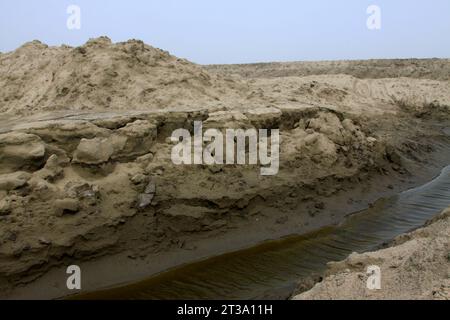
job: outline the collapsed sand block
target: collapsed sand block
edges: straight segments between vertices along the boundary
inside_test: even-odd
[[[5,199],[0,200],[0,216],[6,216],[10,214],[12,210],[12,209],[11,205],[10,200],[5,198]]]
[[[113,146],[111,142],[108,138],[96,138],[92,139],[82,139],[74,154],[73,159],[73,163],[78,163],[90,165],[94,165],[104,163],[109,161],[114,152]]]
[[[54,205],[55,214],[58,216],[62,216],[66,214],[73,214],[77,213],[80,209],[79,201],[75,199],[65,198],[67,199],[63,199],[55,200]]]
[[[48,144],[61,149],[69,155],[74,152],[79,144],[81,139],[106,138],[111,135],[111,130],[99,127],[87,121],[71,120],[70,121],[64,120],[53,120],[49,121],[43,121],[36,124],[21,126],[19,129],[38,136]]]
[[[57,155],[53,154],[47,159],[47,161],[45,165],[42,169],[35,173],[35,176],[39,177],[45,180],[49,180],[51,181],[62,174],[63,170],[64,169],[60,166],[61,162],[58,157]]]
[[[255,127],[264,128],[270,128],[277,127],[280,121],[282,116],[282,112],[279,108],[269,107],[267,108],[257,108],[249,110],[245,115],[249,120]]]
[[[233,111],[219,111],[210,113],[208,119],[203,123],[205,129],[213,128],[236,129],[247,129],[253,127],[250,123],[248,117],[242,113],[237,111]]]
[[[10,172],[23,169],[30,170],[38,168],[43,164],[45,153],[45,146],[42,140],[38,136],[30,134],[15,132],[0,135],[0,173]]]
[[[8,174],[0,175],[0,190],[7,191],[9,191],[17,189],[22,187],[25,186],[30,179],[31,178],[31,174],[24,172],[19,171],[14,173]]]
[[[138,120],[125,126],[115,131],[115,133],[106,138],[81,139],[81,140],[73,155],[73,162],[88,165],[96,165],[105,163],[111,160],[121,160],[132,159],[147,154],[153,145],[157,137],[157,127],[155,123],[143,120]]]
[[[142,156],[148,153],[155,142],[157,137],[157,124],[151,121],[142,120],[138,120],[128,124],[124,127],[118,130],[117,131],[116,143],[115,146],[121,149],[113,154],[112,159],[128,159]],[[119,146],[119,143],[123,143],[124,144]]]
[[[318,118],[315,118],[309,121],[309,128],[313,129],[328,136],[334,143],[344,144],[344,129],[339,118],[335,114],[331,113],[320,113]]]

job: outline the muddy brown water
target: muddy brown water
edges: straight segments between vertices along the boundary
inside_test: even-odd
[[[325,270],[327,262],[345,259],[351,252],[363,252],[372,250],[401,234],[421,226],[428,220],[450,205],[450,165],[433,181],[390,198],[380,200],[371,208],[351,215],[340,225],[328,227],[307,235],[291,237],[266,243],[253,248],[219,256],[199,262],[176,268],[132,285],[91,293],[78,297],[84,299],[250,299],[267,296],[267,292],[273,292],[280,288],[290,287],[300,279]]]

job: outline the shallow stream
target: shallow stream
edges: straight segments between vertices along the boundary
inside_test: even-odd
[[[340,225],[328,227],[307,235],[291,237],[275,241],[271,241],[249,249],[216,257],[170,270],[135,284],[85,295],[81,298],[96,299],[250,299],[264,296],[267,292],[290,286],[303,277],[323,271],[328,262],[342,260],[353,252],[363,252],[373,250],[397,236],[422,226],[428,220],[450,205],[450,165],[433,181],[390,198],[379,200],[373,207],[351,215]]]

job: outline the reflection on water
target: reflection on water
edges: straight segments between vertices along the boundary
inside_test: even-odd
[[[81,298],[110,299],[249,299],[257,297],[271,289],[284,287],[308,275],[324,270],[327,262],[341,260],[351,253],[368,251],[401,234],[423,225],[426,221],[450,205],[450,166],[444,169],[439,177],[424,186],[402,193],[395,197],[379,201],[374,207],[351,216],[339,226],[325,228],[317,232],[304,236],[275,241],[250,249],[214,258],[169,271],[160,275],[130,286],[98,292],[86,295]]]

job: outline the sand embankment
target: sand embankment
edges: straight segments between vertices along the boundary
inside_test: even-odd
[[[167,261],[169,255],[186,256],[185,261],[169,261],[164,267],[227,250],[235,250],[266,239],[309,231],[324,225],[340,221],[346,213],[363,208],[380,196],[393,193],[436,172],[447,154],[449,142],[442,130],[449,118],[450,90],[447,80],[432,80],[411,78],[359,79],[351,75],[330,75],[247,79],[238,75],[218,74],[135,40],[113,45],[106,37],[92,40],[80,47],[49,47],[39,42],[28,43],[15,51],[0,55],[0,265],[0,293],[7,297],[20,285],[27,285],[56,268],[121,253],[132,261],[157,256],[158,261]],[[222,165],[176,166],[171,160],[172,143],[169,138],[173,130],[183,128],[193,131],[193,121],[203,121],[204,128],[280,128],[280,172],[274,176],[261,177],[259,166]],[[67,294],[62,285],[55,289],[55,296]]]
[[[351,255],[344,261],[331,263],[324,279],[310,290],[294,297],[295,300],[325,299],[429,299],[450,300],[450,208],[432,220],[424,227],[413,232],[399,236],[392,243],[390,247],[382,250],[360,254],[355,253]],[[381,271],[381,290],[369,290],[366,285],[369,275],[365,272],[370,265],[377,265]]]

